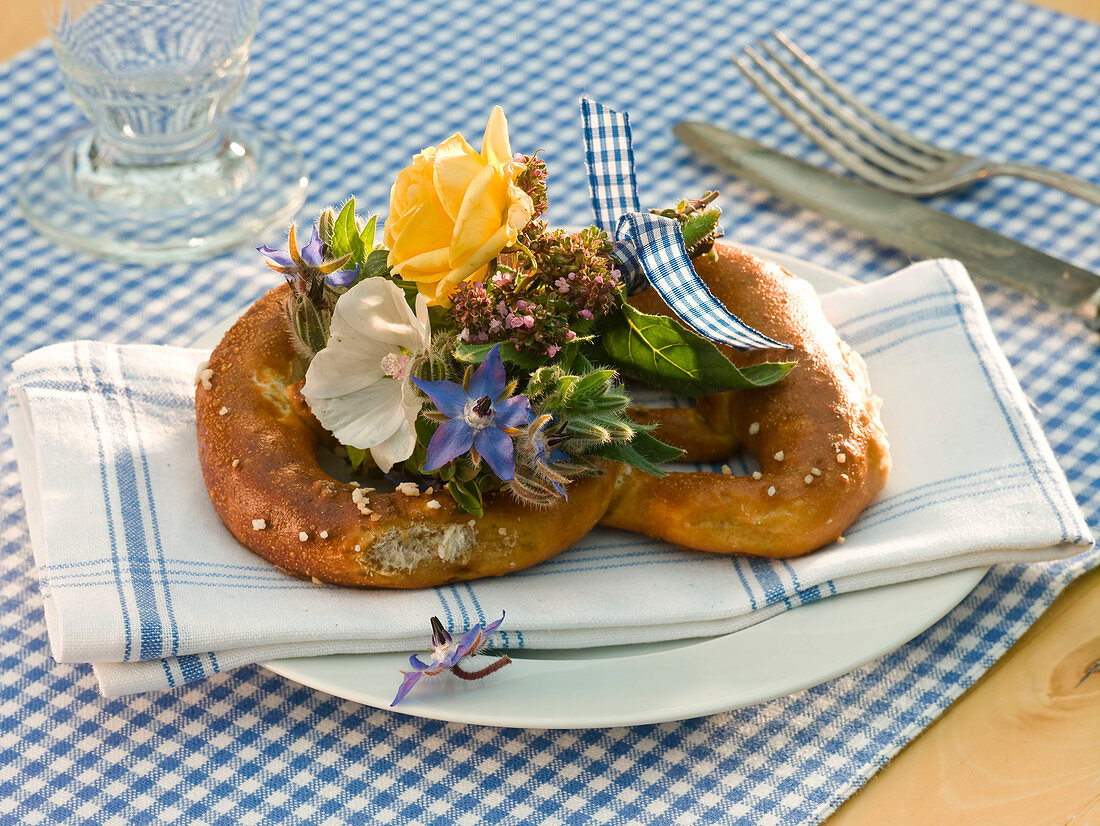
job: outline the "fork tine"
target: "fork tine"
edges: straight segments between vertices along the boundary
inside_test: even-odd
[[[760,40],[759,45],[784,72],[791,78],[799,89],[809,94],[824,111],[856,132],[865,140],[886,154],[917,168],[917,175],[940,167],[944,159],[930,156],[926,152],[916,151],[907,144],[899,143],[893,136],[875,128],[862,118],[854,114],[849,106],[824,92],[815,84],[811,82],[777,51],[773,45],[765,40]],[[886,165],[888,170],[902,176],[913,175],[912,171],[893,165]],[[883,166],[886,159],[874,158]],[[820,77],[823,71],[814,75]]]
[[[923,174],[926,170],[907,163],[880,150],[875,146],[861,139],[859,135],[847,129],[789,79],[773,67],[758,53],[750,47],[746,47],[744,51],[790,99],[848,150],[862,159],[903,180],[910,180]]]
[[[779,96],[768,86],[760,75],[742,58],[735,59],[735,63],[757,90],[809,139],[819,146],[842,165],[870,181],[886,188],[896,185],[897,178],[885,174],[882,170],[866,161],[816,125],[811,118]],[[754,57],[754,63],[770,76],[774,78],[774,70],[762,62],[749,46],[744,50],[749,57]]]
[[[807,54],[782,31],[774,30],[770,34],[784,46],[799,62],[808,71],[813,75],[846,105],[899,143],[940,160],[948,159],[952,154],[921,140],[898,128],[878,113],[864,105],[847,90],[833,79]]]

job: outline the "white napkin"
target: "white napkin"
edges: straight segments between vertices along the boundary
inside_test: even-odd
[[[891,442],[894,466],[888,486],[846,534],[846,540],[799,559],[773,561],[686,552],[639,535],[599,529],[556,559],[503,578],[414,591],[367,591],[315,585],[287,576],[235,543],[209,504],[198,465],[192,405],[195,371],[207,354],[199,350],[77,342],[45,347],[17,360],[9,410],[53,656],[61,662],[92,662],[106,696],[173,686],[245,664],[280,657],[335,653],[422,650],[428,646],[432,614],[456,631],[508,614],[492,643],[498,647],[559,648],[657,641],[730,632],[823,596],[968,568],[1073,555],[1093,542],[1062,474],[992,334],[968,275],[956,261],[918,263],[887,279],[830,293],[823,300],[830,319],[866,360]]]

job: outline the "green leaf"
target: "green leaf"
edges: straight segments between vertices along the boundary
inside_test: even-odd
[[[598,456],[627,464],[655,476],[664,476],[668,474],[657,466],[661,463],[671,461],[681,457],[684,451],[661,442],[647,432],[638,431],[631,442],[620,441],[601,446],[587,454]]]
[[[378,250],[374,250],[368,253],[359,269],[359,276],[357,279],[357,283],[367,278],[374,277],[381,277],[388,278],[390,275],[390,270],[387,263],[389,252],[383,249]]]
[[[576,346],[576,355],[571,359],[572,364],[568,366],[563,364],[563,369],[571,369],[578,374],[584,375],[596,369],[586,354],[580,350],[580,346]],[[562,349],[565,350],[573,344],[571,343]],[[591,346],[591,342],[586,342],[585,346]]]
[[[436,305],[428,307],[429,326],[431,330],[440,330],[444,329],[450,325],[450,320],[449,309]],[[411,288],[404,283],[399,284],[405,292],[406,301],[411,309],[415,312],[417,303],[418,291],[415,285]]]
[[[364,257],[364,248],[356,226],[355,209],[355,197],[349,199],[335,219],[330,254],[333,258],[351,254],[353,263],[360,264]]]
[[[333,229],[333,243],[338,249],[333,254],[341,255],[350,252],[350,234],[359,235],[355,230],[354,214],[355,210],[355,200],[353,196],[343,206],[335,219]]]
[[[556,363],[565,371],[573,371],[582,374],[591,369],[591,366],[580,352],[581,345],[588,342],[574,340],[563,345],[561,350],[558,354]]]
[[[712,343],[669,317],[644,314],[624,302],[619,313],[611,313],[605,319],[602,336],[598,340],[609,360],[620,372],[685,397],[694,397],[732,390],[767,386],[781,379],[794,366],[793,362],[769,363],[738,369]]]
[[[411,455],[405,462],[404,466],[411,475],[422,475],[427,453],[427,447],[432,437],[440,424],[422,415],[417,417],[415,424],[417,442]]]
[[[518,350],[509,342],[501,342],[500,347],[500,356],[503,362],[516,365],[528,371],[533,370],[542,365],[548,360],[546,356]],[[477,365],[482,363],[489,352],[497,343],[492,342],[475,344],[460,342],[455,346],[455,355],[458,360],[464,363]]]
[[[447,490],[458,505],[462,510],[479,518],[484,515],[484,510],[481,490],[476,481],[477,480],[461,481],[454,479],[447,484]]]
[[[368,454],[367,450],[362,449],[351,446],[344,445],[353,472],[357,472],[361,469]]]
[[[373,250],[376,224],[377,220],[377,215],[372,215],[360,233],[359,237],[365,254]],[[366,256],[364,253],[364,260]]]

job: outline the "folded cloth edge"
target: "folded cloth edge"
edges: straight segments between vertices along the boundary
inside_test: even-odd
[[[1024,426],[1028,429],[1037,451],[1051,466],[1061,470],[1052,480],[1065,500],[1075,504],[1070,510],[1076,524],[1067,528],[1066,541],[1068,545],[1080,545],[1085,550],[1095,545],[1095,539],[1080,507],[1069,485],[1068,479],[1058,460],[1034,411],[1032,401],[1027,397],[1014,373],[1006,355],[1000,346],[976,288],[965,266],[956,259],[931,259],[959,291],[961,303],[969,312],[968,320],[979,333],[978,340],[985,358],[981,363],[989,363],[998,371],[1001,386],[1008,392]],[[903,272],[923,262],[917,262],[899,272]],[[1071,528],[1077,531],[1076,537],[1070,533]]]
[[[1057,467],[1057,462],[1041,428],[1029,408],[1029,404],[1013,374],[1006,358],[998,346],[991,327],[981,308],[980,300],[966,271],[958,262],[944,260],[934,262],[953,284],[969,310],[967,323],[974,324],[981,333],[983,358],[993,362],[999,374],[999,385],[1010,394],[1016,404],[1022,420],[1031,431],[1036,447],[1053,466]],[[33,425],[23,413],[21,404],[22,388],[13,386],[9,391],[13,401],[9,408],[9,419],[12,423],[14,438],[18,432],[20,438],[34,442]],[[869,577],[875,580],[860,585],[842,589],[851,591],[856,587],[871,587],[907,579],[919,578],[911,570],[896,568],[878,572],[870,571],[862,579]],[[1051,546],[1052,554],[1044,555],[1044,559],[1064,555],[1053,551],[1059,547],[1069,547],[1075,544],[1091,543],[1091,535],[1078,508],[1075,513],[1078,521],[1079,535],[1076,540],[1059,546]],[[671,633],[667,639],[727,632],[735,628],[720,629],[712,627],[705,631],[692,625],[694,633],[686,633],[688,629],[677,630],[674,622],[667,630]],[[40,508],[32,508],[28,501],[28,521],[32,536],[33,544],[35,534],[42,535],[41,515]],[[51,610],[48,597],[45,598],[46,606],[47,624],[51,639],[61,639],[55,636],[57,621],[55,613]],[[1065,494],[1067,501],[1074,501],[1064,474],[1059,474],[1055,481]],[[332,641],[323,646],[344,644],[358,650],[362,644],[353,640],[343,641]],[[985,565],[997,560],[987,559],[983,556],[968,560],[971,565]],[[277,646],[280,651],[289,651],[297,647],[298,643],[284,643]],[[104,678],[108,671],[115,672],[115,664],[100,664]],[[752,615],[752,622],[761,621],[767,618],[762,612]],[[241,649],[241,651],[252,651],[257,654],[270,646],[263,646],[256,649]],[[141,663],[121,663],[122,671]],[[33,458],[34,450],[20,452]],[[741,621],[738,625],[742,627],[751,623]],[[139,688],[118,692],[123,694],[133,690],[144,690]],[[715,626],[717,623],[707,621],[706,626]],[[160,660],[150,660],[146,663],[160,663]],[[26,498],[31,499],[34,495],[25,493]],[[600,642],[588,642],[587,645],[596,645]],[[301,645],[310,645],[309,641],[303,641]],[[852,289],[858,289],[861,285],[854,285]],[[252,657],[251,662],[261,657]],[[910,266],[921,266],[923,262]],[[103,684],[104,691],[109,686]],[[908,267],[897,274],[912,268]],[[36,474],[36,470],[32,469],[32,474]],[[189,656],[203,656],[198,654]]]

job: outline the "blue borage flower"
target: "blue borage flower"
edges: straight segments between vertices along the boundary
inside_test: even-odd
[[[476,680],[495,672],[512,661],[507,655],[502,655],[484,668],[471,672],[462,668],[460,664],[463,659],[480,653],[487,645],[489,636],[502,624],[505,615],[503,611],[500,619],[487,625],[479,623],[464,634],[457,644],[436,616],[431,618],[433,650],[430,655],[431,661],[425,664],[416,654],[409,657],[413,671],[402,672],[404,676],[395,698],[389,707],[395,707],[424,676],[434,676],[448,670],[463,680]]]
[[[296,228],[291,224],[288,237],[288,251],[277,250],[265,245],[257,248],[266,258],[269,267],[285,276],[297,292],[307,292],[311,284],[321,277],[331,286],[340,288],[347,287],[353,284],[358,274],[358,269],[341,269],[351,258],[346,255],[330,261],[324,261],[324,248],[316,226],[312,227],[310,242],[299,251],[296,241]]]
[[[519,432],[517,428],[530,422],[533,416],[529,400],[525,395],[509,395],[515,385],[508,382],[498,345],[492,348],[469,380],[468,388],[451,381],[430,381],[413,378],[415,384],[434,404],[444,420],[433,435],[427,448],[424,472],[436,471],[452,460],[469,452],[476,466],[483,457],[495,475],[505,482],[513,479],[515,471],[514,445],[511,437]]]

